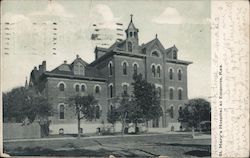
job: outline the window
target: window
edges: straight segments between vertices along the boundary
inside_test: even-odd
[[[59,116],[60,119],[64,119],[64,105],[60,105],[59,110],[60,113]]]
[[[123,64],[123,75],[127,75],[127,63],[125,61]]]
[[[75,88],[76,92],[79,92],[80,87],[78,86],[80,85],[76,85]]]
[[[169,97],[171,101],[173,98],[173,90],[174,89],[170,88]]]
[[[109,74],[111,77],[112,74],[113,69],[112,71],[113,68],[112,67],[112,63],[110,61],[109,66]]]
[[[137,75],[137,68],[138,68],[137,64],[134,64],[133,71],[134,69],[134,75]]]
[[[157,68],[157,76],[160,77],[160,72],[161,74],[160,70],[161,72],[160,67],[159,65]]]
[[[178,80],[181,80],[182,78],[182,74],[180,69],[178,72]]]
[[[100,93],[100,86],[96,86],[95,89],[95,93],[98,94]]]
[[[152,76],[155,77],[156,75],[155,65],[153,65],[152,68]]]
[[[182,90],[180,88],[178,91],[178,99],[181,100],[182,100]]]
[[[101,107],[97,106],[95,108],[95,115],[96,119],[99,119],[100,117],[100,112],[101,114],[100,109],[100,108]]]
[[[59,89],[60,91],[64,91],[65,89],[65,85],[62,83],[59,84]]]
[[[177,59],[177,53],[174,49],[173,54],[173,59]]]
[[[127,94],[128,86],[127,85],[123,85],[123,93],[126,94]]]
[[[173,71],[172,67],[169,71],[169,79],[172,80],[173,78]]]
[[[159,53],[156,51],[154,51],[154,53],[153,51],[151,55],[154,57],[159,57]]]
[[[173,118],[174,116],[174,111],[173,106],[171,106],[170,111],[170,117]]]
[[[137,37],[137,32],[134,32],[134,37]]]
[[[74,73],[78,75],[85,75],[85,71],[84,66],[80,63],[76,63],[74,67]]]
[[[128,42],[128,51],[131,52],[132,52],[132,43],[130,42]]]
[[[130,37],[134,36],[133,35],[133,32],[130,32]]]
[[[86,89],[85,85],[82,85],[81,87],[81,91],[84,92],[86,91]]]
[[[110,84],[109,89],[110,98],[113,98],[113,85],[111,85]]]

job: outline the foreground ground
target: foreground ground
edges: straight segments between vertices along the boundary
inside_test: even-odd
[[[157,157],[161,155],[167,156],[172,158],[191,157],[210,157],[210,149],[211,139],[193,139],[190,134],[145,134],[143,135],[136,135],[114,136],[84,137],[79,139],[70,137],[66,138],[55,138],[24,141],[12,141],[4,142],[4,148],[5,152],[13,156],[17,155],[22,156],[65,156],[108,157],[109,155],[113,155],[117,157]]]

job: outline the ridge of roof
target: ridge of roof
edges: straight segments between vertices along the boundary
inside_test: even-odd
[[[71,66],[78,60],[80,60],[84,65],[88,65],[88,63],[81,58],[79,57],[78,57],[70,64]]]
[[[145,44],[141,45],[141,49],[142,49],[150,45],[155,42],[158,42],[160,44],[160,48],[161,46],[163,50],[165,50],[164,46],[163,46],[158,38],[155,38]]]

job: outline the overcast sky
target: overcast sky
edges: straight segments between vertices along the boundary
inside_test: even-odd
[[[82,58],[89,63],[94,60],[94,52],[95,43],[89,39],[93,29],[91,24],[102,22],[105,29],[115,29],[115,22],[122,22],[126,28],[130,20],[130,14],[133,14],[133,20],[136,27],[139,28],[139,40],[140,44],[145,43],[153,39],[157,33],[159,39],[166,49],[174,45],[179,49],[178,55],[179,59],[191,61],[194,63],[188,67],[188,82],[189,98],[200,97],[208,98],[210,94],[210,25],[209,21],[210,17],[210,1],[202,1],[134,1],[101,1],[55,0],[49,1],[45,0],[35,1],[28,0],[10,1],[6,0],[2,2],[2,16],[1,20],[2,34],[15,32],[9,36],[10,43],[9,50],[3,50],[1,51],[2,59],[2,90],[6,91],[10,90],[14,87],[24,85],[26,76],[29,77],[30,72],[34,67],[39,65],[43,60],[47,60],[47,70],[51,70],[60,64],[65,60],[72,63],[77,53]],[[56,50],[52,50],[54,43],[50,41],[55,35],[57,37]],[[51,31],[54,27],[53,22],[57,22],[56,29],[56,35]],[[4,30],[6,21],[10,23],[8,26],[11,30]],[[1,39],[2,42],[6,42],[6,39]],[[2,54],[6,51],[8,54]],[[6,38],[7,35],[1,37]]]

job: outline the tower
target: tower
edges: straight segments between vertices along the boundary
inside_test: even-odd
[[[131,19],[127,29],[125,30],[126,34],[126,38],[127,50],[129,52],[137,52],[138,48],[137,50],[138,46],[138,34],[139,30],[134,26],[133,21],[133,16],[131,13]]]

